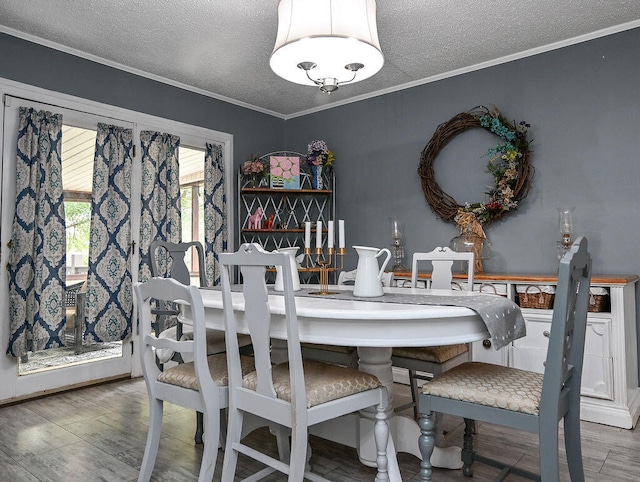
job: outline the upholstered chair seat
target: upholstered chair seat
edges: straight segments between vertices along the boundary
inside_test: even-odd
[[[497,365],[479,362],[470,362],[457,366],[447,371],[422,387],[422,393],[457,400],[529,414],[538,415],[542,391],[543,375],[538,373]]]
[[[307,394],[307,408],[358,393],[380,387],[381,384],[376,376],[356,370],[309,360],[302,362],[305,376],[305,387]],[[288,363],[282,363],[272,367],[273,386],[279,399],[291,402],[291,387]],[[257,371],[243,377],[243,387],[256,391],[258,380]]]
[[[399,347],[393,349],[393,355],[398,357],[409,358],[422,361],[437,363],[441,364],[461,354],[468,352],[468,346],[465,344],[456,344],[454,345],[450,345],[427,347]]]
[[[194,362],[187,362],[167,369],[160,373],[157,379],[159,382],[174,385],[193,390],[200,390],[198,379],[195,370]],[[219,386],[228,386],[227,358],[225,353],[207,356],[207,363],[214,383]],[[241,362],[243,375],[249,373],[255,370],[253,358],[245,356],[241,356]]]

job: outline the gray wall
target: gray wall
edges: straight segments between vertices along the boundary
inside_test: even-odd
[[[618,34],[479,71],[286,121],[85,60],[0,33],[0,77],[233,134],[236,166],[250,155],[285,148],[305,152],[308,141],[324,138],[336,154],[338,216],[347,221],[347,244],[389,245],[390,241],[390,217],[398,217],[404,229],[407,254],[447,243],[457,234],[454,225],[443,222],[431,212],[424,198],[416,171],[422,150],[439,124],[477,105],[497,106],[508,118],[531,123],[532,161],[536,171],[531,191],[518,210],[486,228],[495,255],[485,263],[486,271],[546,273],[556,269],[557,207],[575,205],[576,232],[589,238],[596,273],[640,273],[640,257],[632,255],[639,232],[634,207],[640,198],[637,140],[640,136],[640,65],[631,54],[640,50],[640,28]],[[438,157],[435,165],[437,181],[460,202],[481,200],[491,177],[485,173],[485,150],[498,140],[480,131],[470,131],[453,141]]]
[[[417,172],[421,152],[439,124],[478,105],[497,106],[509,119],[529,121],[533,164],[536,170],[531,191],[518,209],[485,229],[495,253],[485,264],[485,271],[502,272],[553,273],[556,269],[557,207],[575,206],[576,234],[588,236],[596,273],[640,273],[640,257],[637,253],[640,171],[638,149],[640,134],[640,65],[632,53],[640,51],[640,28],[562,49],[287,121],[287,146],[297,150],[306,149],[306,142],[316,138],[325,139],[336,155],[338,216],[347,222],[347,245],[360,244],[386,247],[391,243],[389,217],[397,217],[404,227],[407,258],[415,251],[429,250],[438,245],[446,245],[457,232],[454,225],[443,222],[430,209],[424,198]],[[485,172],[486,150],[499,139],[479,130],[462,134],[441,152],[435,163],[436,179],[459,203],[483,201],[485,188],[493,179]],[[353,252],[348,264],[355,268],[356,259]]]

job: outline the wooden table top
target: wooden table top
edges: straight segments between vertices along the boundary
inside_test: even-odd
[[[557,274],[534,274],[512,273],[493,273],[483,272],[474,274],[474,280],[479,282],[486,281],[520,282],[539,283],[549,283],[553,284],[557,282]],[[640,279],[638,275],[622,274],[610,274],[602,275],[593,273],[591,281],[592,285],[624,285],[637,282]],[[404,278],[411,279],[411,271],[399,271],[394,273],[395,278]],[[430,279],[431,273],[423,273],[419,272],[418,279]],[[466,273],[455,273],[453,277],[456,279],[466,279]]]

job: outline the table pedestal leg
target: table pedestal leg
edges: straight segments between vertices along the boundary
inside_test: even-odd
[[[390,432],[395,444],[396,451],[409,453],[421,459],[418,443],[420,432],[417,422],[408,416],[394,416],[393,411],[393,377],[391,361],[392,348],[358,347],[359,369],[377,376],[380,381],[387,389],[389,396],[389,408]],[[359,432],[359,457],[364,464],[371,466],[376,466],[376,454],[373,436],[373,424],[375,420],[375,410],[363,410],[361,414]],[[463,466],[460,455],[462,450],[458,447],[436,447],[430,461],[434,467],[457,469]]]

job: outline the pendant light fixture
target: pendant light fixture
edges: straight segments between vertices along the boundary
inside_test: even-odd
[[[372,76],[382,68],[384,61],[377,34],[375,0],[281,0],[278,9],[278,31],[274,49],[270,59],[270,66],[277,75],[291,82],[306,85],[319,86],[322,92],[329,94],[337,90],[339,85],[363,80]]]

